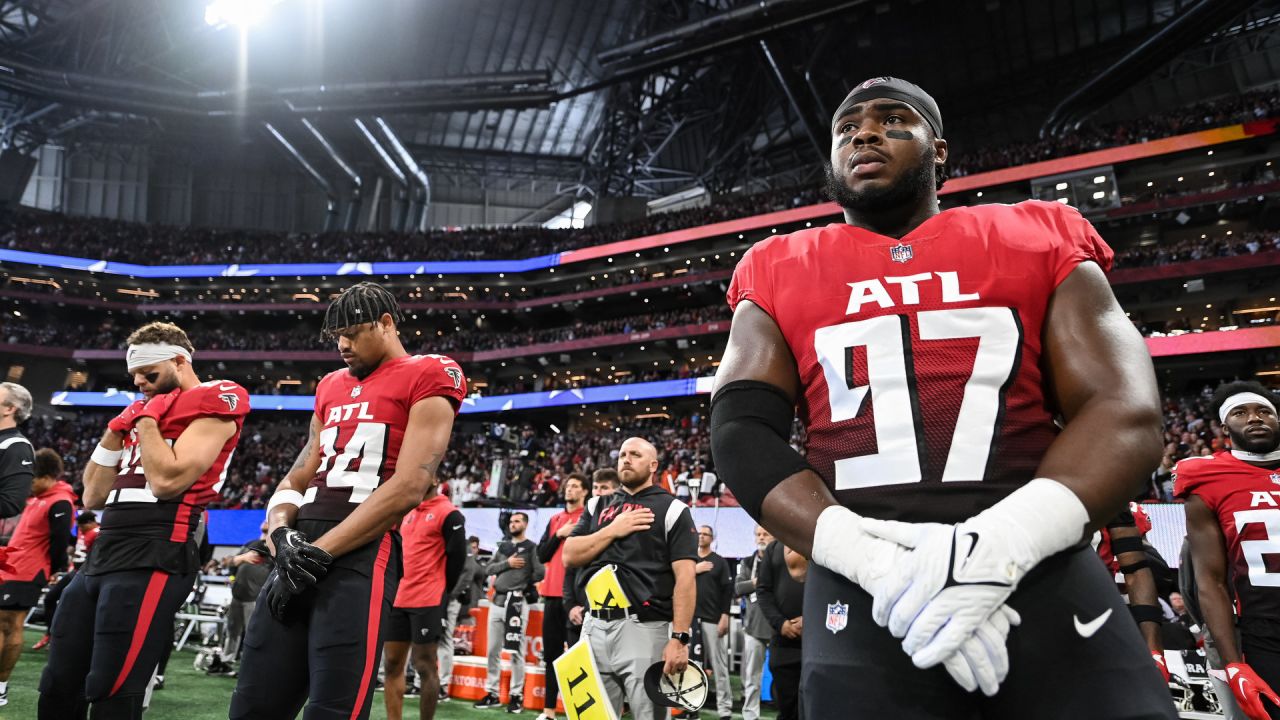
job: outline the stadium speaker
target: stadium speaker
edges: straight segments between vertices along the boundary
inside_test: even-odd
[[[10,149],[0,152],[0,205],[9,206],[17,206],[20,202],[36,165],[36,158]]]

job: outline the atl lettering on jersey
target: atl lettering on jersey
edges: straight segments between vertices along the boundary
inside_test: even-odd
[[[315,414],[323,426],[319,436],[321,465],[305,493],[298,519],[341,521],[394,473],[410,410],[417,402],[427,397],[442,396],[449,400],[457,413],[466,394],[466,380],[455,361],[443,355],[402,356],[384,363],[361,380],[345,369],[332,372],[322,379],[317,388]]]
[[[1234,457],[1227,451],[1210,456],[1184,459],[1175,466],[1175,496],[1186,499],[1191,495],[1198,495],[1216,515],[1226,543],[1231,582],[1241,618],[1273,618],[1280,614],[1280,479],[1275,470],[1256,466]]]
[[[808,429],[807,458],[843,503],[868,516],[915,521],[958,522],[985,508],[1030,479],[1057,431],[1046,395],[1041,369],[1041,334],[1052,292],[1082,262],[1091,261],[1108,270],[1114,253],[1075,210],[1057,203],[1032,202],[957,208],[936,215],[899,240],[843,223],[765,239],[748,251],[737,267],[727,297],[732,307],[749,300],[774,318],[795,358],[802,386],[797,412]]]

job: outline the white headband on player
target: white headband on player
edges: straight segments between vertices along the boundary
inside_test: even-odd
[[[1272,401],[1265,397],[1256,393],[1250,392],[1241,392],[1228,397],[1223,403],[1219,412],[1219,419],[1221,423],[1225,423],[1226,418],[1231,410],[1241,405],[1250,404],[1260,404],[1270,408],[1273,414],[1277,411]]]
[[[128,371],[132,372],[139,368],[170,360],[178,356],[184,357],[189,364],[193,354],[186,349],[176,345],[164,343],[142,343],[129,346],[126,352],[126,362]]]

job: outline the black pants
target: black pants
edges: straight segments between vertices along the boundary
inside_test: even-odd
[[[871,620],[871,597],[846,579],[820,567],[810,566],[805,589],[804,666],[802,684],[807,718],[894,718],[898,720],[1023,720],[1177,720],[1169,692],[1110,576],[1089,547],[1053,555],[1027,575],[1007,603],[1021,615],[1021,624],[1008,635],[1010,671],[995,698],[963,691],[940,665],[924,671],[916,668],[897,640]],[[830,605],[848,604],[847,626],[833,631],[826,627]],[[1108,619],[1086,639],[1076,628],[1104,616]]]
[[[1248,634],[1243,634],[1241,640],[1241,646],[1245,661],[1257,674],[1261,679],[1274,689],[1280,686],[1280,651],[1275,650],[1275,641],[1257,640],[1250,638]],[[1264,698],[1263,705],[1273,720],[1280,720],[1280,709]]]
[[[303,720],[368,718],[382,649],[383,621],[390,612],[400,579],[399,536],[393,533],[339,558],[317,586],[290,600],[284,624],[271,616],[263,587],[244,636],[237,685],[231,700],[229,715],[233,720],[273,720],[295,717],[306,703]],[[307,534],[318,538],[319,532]]]
[[[45,595],[43,602],[44,614],[46,627],[51,628],[56,611],[61,597],[75,575],[77,571],[73,569],[62,576],[58,581]]]
[[[796,720],[800,719],[800,691],[802,668],[802,649],[793,647],[779,646],[776,640],[770,644],[769,655],[769,666],[772,677],[772,697],[777,709],[777,720]]]
[[[558,699],[559,688],[553,662],[563,654],[568,632],[568,616],[561,597],[543,596],[544,607],[542,624],[543,640],[543,653],[545,665],[545,707],[554,708]]]
[[[93,575],[77,572],[63,594],[50,633],[49,658],[40,681],[39,719],[44,720],[73,720],[83,718],[92,704],[92,718],[142,718],[142,700],[148,683],[166,647],[173,643],[173,618],[194,585],[195,573],[179,575],[144,569]]]

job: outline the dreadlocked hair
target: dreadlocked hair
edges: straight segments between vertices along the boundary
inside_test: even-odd
[[[403,322],[404,316],[393,294],[380,285],[368,281],[355,284],[344,291],[331,303],[326,312],[321,331],[321,338],[327,340],[333,339],[341,329],[354,326],[375,323],[385,314],[390,314],[394,322],[398,324]]]

